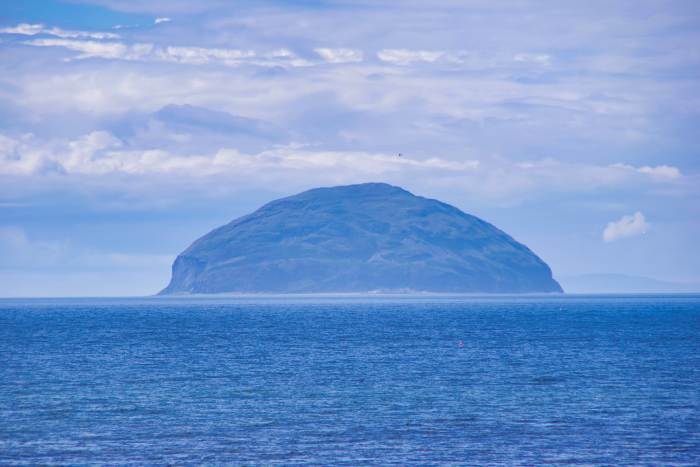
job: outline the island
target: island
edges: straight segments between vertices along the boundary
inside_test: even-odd
[[[365,292],[408,293],[425,292],[448,293],[559,293],[563,290],[553,277],[550,267],[527,247],[493,225],[443,202],[415,195],[399,187],[383,183],[365,183],[353,185],[312,189],[296,195],[276,200],[201,237],[177,257],[173,265],[171,283],[159,294],[280,293],[360,293]]]

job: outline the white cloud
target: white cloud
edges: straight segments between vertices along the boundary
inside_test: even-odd
[[[43,33],[63,38],[86,38],[102,40],[105,39],[116,39],[120,37],[118,34],[105,32],[72,31],[68,31],[57,28],[51,28],[43,31]]]
[[[660,180],[672,180],[681,177],[681,174],[679,169],[675,167],[666,165],[663,165],[654,167],[644,166],[637,169],[640,173],[644,173],[649,175],[654,178]]]
[[[283,49],[278,49],[273,51],[266,54],[266,57],[273,58],[292,59],[298,57],[293,52],[288,49],[282,48]]]
[[[255,62],[259,65],[276,65],[264,59],[280,59],[289,66],[308,66],[312,64],[287,49],[279,49],[265,54],[257,54],[251,51],[215,48],[178,46],[157,46],[153,44],[131,44],[111,42],[99,47],[96,43],[88,41],[83,43],[76,41],[39,40],[27,42],[28,45],[62,47],[77,51],[91,50],[76,58],[100,57],[111,59],[137,60],[158,59],[191,64],[200,64],[216,62],[231,64],[238,64],[240,59],[253,57],[259,55],[264,58]],[[478,69],[491,67],[497,63],[505,63],[504,58],[492,55],[487,58],[479,56],[472,52],[462,50],[450,51],[441,51],[398,49],[383,49],[377,53],[378,58],[384,62],[402,66],[420,63],[432,63],[441,62],[447,64],[465,66]],[[0,29],[0,33],[28,35],[32,36],[42,34],[55,36],[64,39],[75,39],[112,40],[120,38],[118,34],[106,32],[74,31],[64,30],[56,27],[48,28],[41,24],[22,23],[16,26]],[[364,58],[362,50],[351,48],[328,48],[323,47],[313,49],[325,62],[333,64],[362,62]],[[548,54],[529,54],[521,53],[512,57],[516,61],[547,65],[551,62]],[[125,51],[149,47],[154,53],[134,54]],[[154,20],[154,25],[171,21],[169,17],[159,17]],[[130,26],[116,25],[113,29],[122,29]],[[114,49],[121,49],[123,53],[117,53]]]
[[[92,58],[99,58],[129,60],[140,60],[145,58],[152,54],[154,48],[152,44],[135,44],[129,45],[118,42],[108,42],[86,41],[63,39],[36,39],[25,43],[29,45],[44,47],[61,47],[81,53],[75,58],[79,59]]]
[[[95,58],[130,60],[150,60],[165,61],[189,64],[195,64],[218,63],[230,65],[240,64],[242,60],[254,57],[256,52],[233,49],[170,46],[163,48],[159,48],[149,43],[126,44],[119,42],[107,42],[83,41],[60,39],[36,39],[25,43],[29,45],[47,47],[62,47],[73,51],[80,52],[76,59]]]
[[[404,49],[384,49],[376,53],[379,59],[385,62],[402,65],[408,65],[417,62],[426,62],[431,63],[436,61],[445,55],[445,52],[441,51],[412,50]]]
[[[154,55],[166,61],[173,61],[181,63],[194,64],[202,64],[216,62],[226,64],[238,64],[244,59],[255,57],[255,52],[251,51],[231,49],[192,47],[170,46],[163,49],[158,49]]]
[[[64,30],[56,27],[48,28],[41,24],[23,23],[13,27],[1,28],[0,33],[31,36],[40,35],[52,35],[60,39],[33,39],[23,43],[27,45],[39,47],[59,47],[80,53],[74,59],[98,58],[134,61],[159,61],[180,63],[193,65],[208,64],[238,65],[242,63],[247,63],[262,66],[280,66],[301,67],[314,64],[299,57],[291,51],[284,48],[261,54],[251,50],[220,48],[158,45],[151,43],[131,43],[114,41],[122,36],[114,33]],[[350,49],[316,49],[326,62],[333,63],[355,62],[362,60],[362,51]],[[153,23],[158,24],[171,21],[169,17],[157,17]],[[114,29],[122,29],[130,26],[116,25]]]
[[[42,24],[35,24],[21,23],[14,27],[0,28],[0,33],[26,35],[32,36],[40,34],[51,35],[63,38],[86,38],[102,40],[103,39],[115,39],[120,37],[118,34],[105,32],[79,31],[65,30],[57,27],[49,28],[46,27]]]
[[[515,61],[520,62],[531,63],[545,66],[550,65],[551,61],[551,56],[547,54],[535,54],[521,53],[515,55],[514,58]]]
[[[552,58],[546,54],[520,54],[512,55],[501,52],[491,51],[487,54],[482,53],[472,50],[422,50],[400,49],[384,49],[377,52],[377,57],[383,62],[395,65],[406,66],[420,64],[426,64],[441,65],[455,68],[485,71],[513,67],[513,61],[542,66],[549,66]]]
[[[252,63],[262,66],[276,66],[305,67],[313,65],[313,63],[297,56],[295,53],[285,48],[281,48],[261,55],[261,59],[255,60],[251,60]]]
[[[612,165],[610,167],[622,170],[631,171],[647,175],[656,181],[663,182],[675,180],[681,177],[682,175],[679,169],[673,166],[664,165],[654,166],[655,167],[649,166],[636,167],[626,164],[617,163]]]
[[[7,34],[32,35],[40,34],[44,31],[45,27],[43,24],[35,24],[21,23],[16,26],[12,27],[0,28],[0,33]]]
[[[363,59],[363,54],[360,50],[345,48],[317,48],[313,50],[328,63],[350,63],[361,62]]]
[[[604,242],[611,242],[623,238],[631,237],[643,234],[650,228],[650,224],[646,222],[644,215],[640,212],[637,212],[632,215],[622,216],[619,220],[608,223],[602,234]]]
[[[313,65],[308,61],[300,58],[295,54],[287,49],[279,49],[260,55],[251,50],[179,46],[166,46],[162,47],[151,43],[138,43],[128,44],[123,42],[109,41],[93,41],[62,39],[35,39],[23,42],[27,45],[41,47],[60,47],[80,53],[74,59],[100,58],[117,60],[169,62],[193,65],[214,64],[236,66],[245,63],[263,66],[280,66],[301,67]]]
[[[211,184],[210,177],[224,176],[233,184],[283,185],[356,182],[382,179],[402,185],[414,180],[489,201],[504,200],[511,203],[548,193],[583,193],[601,189],[617,190],[638,186],[647,174],[612,166],[572,163],[551,159],[527,162],[516,162],[501,158],[474,159],[470,158],[453,159],[428,155],[412,156],[362,151],[337,151],[292,144],[247,154],[229,146],[204,152],[159,149],[158,141],[151,141],[148,147],[141,148],[126,144],[107,131],[94,131],[72,141],[53,141],[43,142],[32,139],[16,139],[0,136],[0,174],[17,178],[51,176],[53,181],[78,177],[82,180],[120,180],[125,176],[167,176],[203,187]]]
[[[244,154],[234,149],[222,149],[210,154],[180,155],[157,149],[134,150],[124,148],[121,141],[106,131],[96,131],[61,146],[54,145],[44,146],[20,141],[0,136],[0,174],[13,175],[31,175],[49,172],[63,174],[98,175],[118,173],[135,174],[150,174],[179,173],[186,176],[200,177],[228,173],[261,173],[266,171],[327,170],[377,174],[421,170],[447,171],[451,173],[475,170],[480,166],[477,160],[453,161],[435,157],[420,159],[378,153],[323,151],[306,150],[294,145],[276,148],[255,154]]]

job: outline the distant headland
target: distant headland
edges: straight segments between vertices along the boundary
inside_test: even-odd
[[[425,292],[452,293],[538,293],[563,292],[547,264],[525,246],[494,226],[443,202],[414,195],[401,188],[382,183],[364,184],[314,189],[269,203],[252,213],[237,219],[204,235],[178,256],[173,265],[171,283],[159,294],[270,293]]]

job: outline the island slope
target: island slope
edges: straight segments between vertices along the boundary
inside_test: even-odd
[[[174,260],[171,282],[160,294],[263,293],[404,292],[483,293],[519,293],[562,292],[549,267],[528,248],[489,223],[442,202],[414,195],[401,188],[382,183],[364,184],[314,189],[269,203],[252,213],[214,230],[197,240]]]

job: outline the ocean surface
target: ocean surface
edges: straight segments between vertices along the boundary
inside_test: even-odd
[[[282,464],[365,465],[447,464],[530,465],[541,464],[700,465],[700,295],[620,296],[407,297],[307,297],[0,300],[0,465],[25,464]]]

